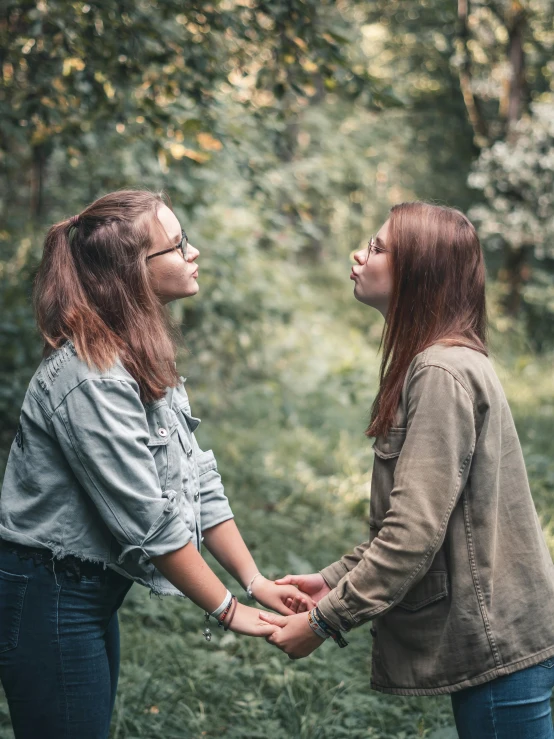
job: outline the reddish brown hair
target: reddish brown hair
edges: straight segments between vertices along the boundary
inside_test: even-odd
[[[379,391],[372,408],[370,424],[365,433],[369,436],[386,435],[394,424],[403,385],[409,365],[416,355],[435,343],[439,343],[468,347],[486,355],[485,266],[481,247],[475,228],[464,214],[456,209],[419,202],[397,204],[390,210],[387,244],[391,266],[393,282],[387,318],[382,338],[383,356],[381,366]]]
[[[153,291],[147,269],[146,257],[155,227],[163,228],[157,219],[157,209],[166,203],[161,195],[139,190],[122,190],[99,198],[78,215],[51,227],[46,237],[43,256],[35,282],[33,298],[38,325],[44,341],[44,355],[48,356],[68,339],[74,343],[78,356],[89,364],[105,371],[118,358],[138,383],[143,401],[147,402],[163,397],[167,386],[175,386],[179,380],[175,365],[175,348],[168,314]]]

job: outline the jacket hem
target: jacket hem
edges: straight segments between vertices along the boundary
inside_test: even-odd
[[[554,644],[548,648],[522,659],[491,669],[472,678],[467,678],[453,684],[426,688],[392,687],[380,685],[372,679],[369,686],[378,692],[406,696],[429,696],[453,693],[471,687],[476,686],[513,673],[526,668],[534,666],[547,659],[554,656]]]

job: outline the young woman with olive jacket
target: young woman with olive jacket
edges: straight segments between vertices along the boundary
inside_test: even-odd
[[[267,622],[282,625],[282,630],[266,638],[294,658],[306,656],[322,643],[322,626],[337,633],[372,621],[372,688],[399,695],[450,694],[460,739],[553,739],[550,701],[554,682],[554,568],[531,496],[518,437],[502,387],[486,354],[485,263],[473,224],[458,210],[417,202],[397,205],[368,248],[356,253],[352,274],[355,298],[385,315],[381,380],[367,435],[375,438],[368,540],[317,574],[285,577],[277,583],[294,584],[317,602],[317,612],[309,614],[301,593],[287,602],[298,613],[294,616],[260,615]]]

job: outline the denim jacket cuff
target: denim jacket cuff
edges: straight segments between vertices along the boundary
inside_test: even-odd
[[[193,534],[179,515],[178,506],[163,512],[154,523],[141,543],[122,545],[122,551],[117,561],[120,565],[129,557],[138,557],[139,564],[143,564],[152,558],[178,550],[190,542],[193,538]]]

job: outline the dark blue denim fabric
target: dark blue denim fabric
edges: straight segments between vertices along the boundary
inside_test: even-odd
[[[50,572],[45,566],[7,551],[0,551],[0,678],[9,703],[10,714],[16,739],[107,739],[117,684],[119,665],[119,632],[117,612],[133,581],[98,565],[97,574],[84,576],[78,581],[69,572]]]
[[[554,683],[554,659],[550,658],[537,665],[452,694],[451,698],[459,739],[554,739],[554,732],[551,711],[551,700]]]

